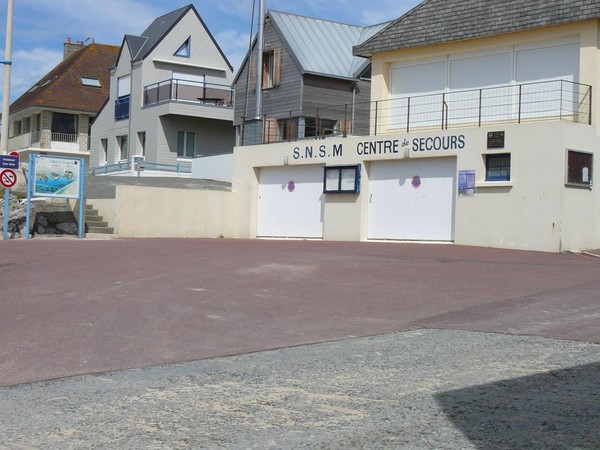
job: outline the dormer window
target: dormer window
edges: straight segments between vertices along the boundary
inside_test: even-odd
[[[81,80],[83,86],[94,87],[102,87],[100,80],[96,78],[90,77],[83,77],[82,75]]]
[[[175,53],[174,56],[184,57],[189,58],[190,56],[190,49],[191,37],[189,37],[179,48]]]

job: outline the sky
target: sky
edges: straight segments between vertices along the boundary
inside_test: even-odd
[[[140,35],[155,18],[189,4],[189,0],[13,0],[13,34],[11,80],[11,102],[15,100],[61,61],[63,53],[63,45],[69,36],[74,41],[86,41],[120,46],[125,34]],[[266,0],[266,8],[275,10],[363,26],[372,25],[398,18],[407,11],[418,4],[420,0]],[[248,48],[253,5],[253,0],[203,0],[192,2],[232,65],[237,70]],[[0,5],[0,58],[5,61],[5,51],[7,16],[7,0],[1,0]],[[4,72],[4,66],[0,70],[0,86],[3,86]]]

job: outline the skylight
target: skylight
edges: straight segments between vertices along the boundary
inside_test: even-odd
[[[82,85],[92,87],[102,87],[99,79],[90,77],[81,77],[81,79]]]

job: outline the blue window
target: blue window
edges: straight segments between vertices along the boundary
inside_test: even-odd
[[[191,37],[189,37],[179,48],[175,53],[174,56],[177,56],[189,58],[190,56],[190,49]]]
[[[511,153],[506,153],[504,154],[490,154],[486,155],[486,181],[510,181]]]
[[[129,118],[130,108],[130,96],[129,95],[122,97],[118,98],[115,102],[115,120],[123,120]]]

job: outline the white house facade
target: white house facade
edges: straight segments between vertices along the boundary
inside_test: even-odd
[[[372,59],[370,135],[296,141],[235,150],[234,188],[247,202],[245,218],[250,237],[311,238],[334,240],[376,240],[452,242],[458,244],[549,251],[581,250],[600,247],[600,192],[593,182],[600,150],[599,97],[597,87],[600,83],[600,6],[593,0],[578,2],[555,1],[530,3],[427,0],[354,49],[354,54]]]
[[[110,97],[93,123],[90,161],[93,174],[131,174],[134,169],[142,169],[142,174],[177,174],[190,176],[192,159],[231,153],[234,145],[233,114],[233,98],[230,86],[233,79],[232,67],[192,4],[156,19],[141,36],[126,35],[115,67],[111,69]]]

